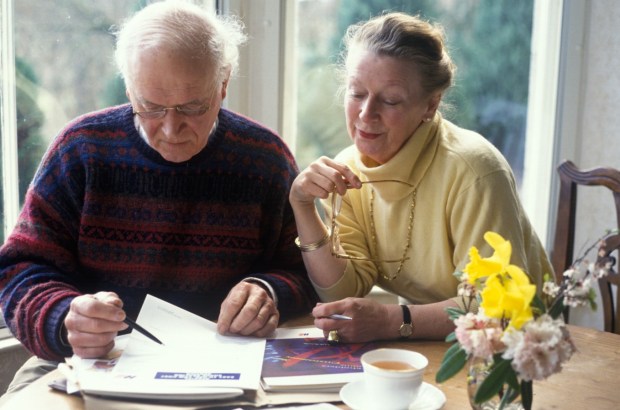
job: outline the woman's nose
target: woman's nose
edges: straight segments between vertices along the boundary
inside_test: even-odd
[[[377,116],[376,105],[375,100],[371,98],[366,98],[362,104],[361,104],[359,116],[362,120],[366,121],[370,121]]]

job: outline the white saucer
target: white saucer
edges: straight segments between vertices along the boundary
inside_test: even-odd
[[[364,380],[358,380],[344,385],[340,391],[340,397],[345,404],[355,410],[377,410],[376,405],[372,404],[372,400],[368,400],[365,396]],[[438,410],[442,408],[446,401],[446,397],[442,391],[429,383],[423,382],[420,389],[417,399],[410,405],[408,410]]]

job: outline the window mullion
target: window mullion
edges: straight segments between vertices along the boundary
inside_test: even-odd
[[[537,0],[534,4],[534,15],[532,37],[532,49],[527,121],[522,201],[524,208],[543,244],[549,249],[550,238],[549,229],[552,218],[550,211],[552,185],[554,170],[554,141],[557,132],[556,125],[558,89],[558,77],[561,37],[563,0],[553,0],[547,1]]]
[[[16,99],[15,53],[13,37],[13,29],[14,15],[13,0],[1,0],[0,53],[1,90],[0,105],[0,125],[2,133],[2,172],[4,215],[5,238],[13,227],[17,219],[19,208],[18,161]]]

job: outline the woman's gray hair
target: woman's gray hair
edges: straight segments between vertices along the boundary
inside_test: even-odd
[[[222,82],[228,74],[233,75],[238,68],[239,48],[247,39],[243,31],[243,25],[237,18],[230,16],[219,16],[212,12],[189,1],[177,0],[168,0],[150,4],[125,21],[117,33],[115,60],[118,69],[128,89],[133,81],[132,74],[134,61],[139,52],[156,48],[171,50],[185,58],[209,65],[215,64],[218,78],[213,79]]]
[[[443,92],[452,85],[456,69],[444,45],[444,33],[441,26],[432,24],[416,16],[398,12],[385,14],[351,26],[347,30],[343,40],[345,46],[343,62],[345,66],[348,54],[353,48],[360,48],[377,54],[396,58],[411,62],[421,77],[421,85],[424,91],[428,95],[438,92]]]

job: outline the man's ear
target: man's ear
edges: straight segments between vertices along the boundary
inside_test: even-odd
[[[227,86],[228,86],[231,73],[231,70],[227,68],[226,73],[224,79],[222,82],[221,89],[221,99],[224,100],[227,94]]]

